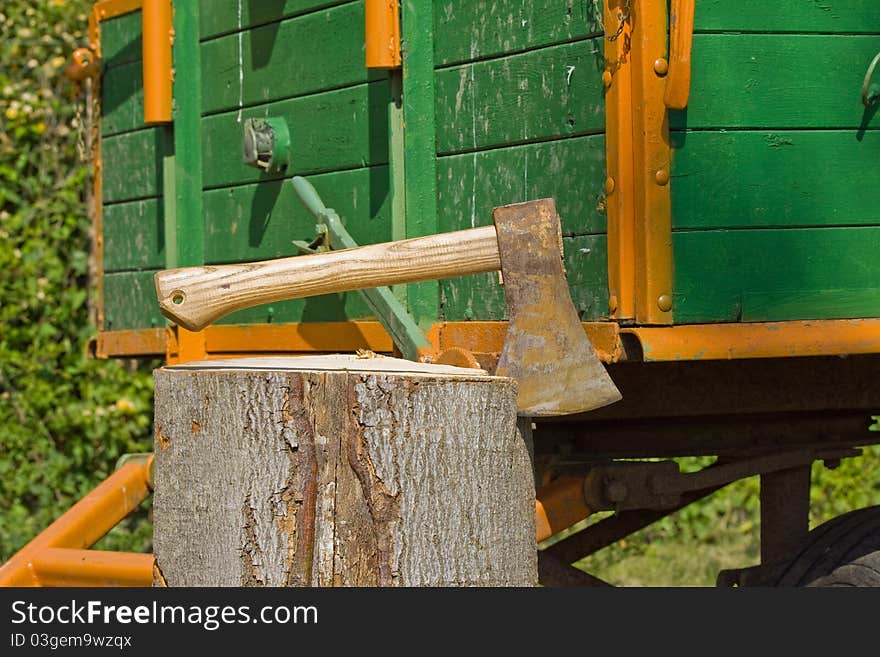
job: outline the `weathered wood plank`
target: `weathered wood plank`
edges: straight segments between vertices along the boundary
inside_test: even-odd
[[[200,35],[203,40],[225,33],[249,28],[253,26],[273,22],[323,8],[346,3],[353,0],[200,0]],[[364,0],[354,0],[362,4]]]
[[[695,13],[695,30],[711,30],[773,32],[811,32],[880,33],[880,5],[874,0],[827,0],[808,2],[801,0],[777,0],[770,2],[763,0],[700,0]]]
[[[866,112],[861,100],[860,91],[866,68],[880,47],[877,37],[868,36],[703,34],[694,36],[691,92],[688,110],[669,114],[672,129],[689,128],[839,128],[880,127],[880,114]]]
[[[154,271],[140,271],[136,272],[118,272],[105,274],[103,278],[104,330],[118,330],[160,327],[165,326],[166,321],[158,306],[153,279]]]
[[[440,70],[436,75],[437,151],[442,154],[476,150],[506,144],[519,143],[557,137],[603,132],[605,123],[602,75],[603,65],[602,40],[598,38],[514,55],[504,59],[481,62]]]
[[[160,128],[151,128],[125,134],[102,138],[103,180],[103,199],[105,203],[152,197],[161,195],[163,141]]]
[[[347,4],[202,43],[201,57],[202,63],[203,113],[211,113],[360,83],[387,76],[384,72],[370,72],[365,68],[363,2]]]
[[[573,302],[582,320],[587,321],[608,316],[607,256],[607,240],[605,235],[586,235],[575,237],[567,237],[563,239],[567,275]],[[508,319],[508,309],[504,295],[503,287],[499,285],[498,274],[494,273],[471,276],[441,281],[441,318],[448,321],[479,320],[499,320]]]
[[[605,135],[595,135],[437,158],[438,199],[438,218],[441,231],[453,231],[490,223],[492,208],[502,205],[547,197],[554,197],[565,234],[604,233],[607,223],[605,208]]]
[[[205,226],[205,252],[208,265],[283,257],[298,254],[292,240],[311,241],[315,236],[315,219],[302,205],[288,179],[209,191],[204,194]],[[313,176],[308,177],[328,206],[336,209],[353,238],[361,245],[390,241],[392,237],[391,214],[391,200],[387,166],[382,166]]]
[[[673,134],[674,150],[671,186],[674,228],[781,227],[880,224],[880,131],[868,131],[861,135],[855,131],[796,131],[736,132],[693,132]]]
[[[105,207],[103,211],[104,257],[104,272],[139,269],[156,269],[165,267],[164,232],[162,204],[157,198],[124,203],[114,204]]]
[[[217,370],[208,365],[186,369],[165,368],[156,371],[154,549],[165,584],[172,586],[528,586],[536,584],[536,546],[534,540],[534,486],[526,438],[518,431],[514,382],[462,369],[404,363],[408,371],[390,371],[381,360],[358,371],[340,370],[358,363],[353,357],[330,357],[336,371],[296,364],[299,359],[279,359],[244,370],[240,361]]]
[[[359,167],[388,163],[388,100],[390,92],[386,80],[278,102],[243,110],[239,121],[239,112],[233,111],[204,118],[202,128],[203,184],[206,188],[268,180],[292,175]],[[245,118],[265,116],[285,118],[288,124],[291,138],[291,165],[285,173],[271,176],[242,163],[242,129]]]
[[[101,49],[104,68],[109,68],[142,60],[142,20],[140,10],[101,22]]]
[[[517,0],[444,0],[434,2],[435,58],[436,65],[446,65],[559,43],[602,33],[601,16],[601,4],[590,0],[535,0],[528,2]]]
[[[108,136],[145,127],[144,122],[144,107],[142,63],[138,61],[108,69],[104,74],[101,90],[102,97],[101,106],[102,113],[101,128],[101,135]]]
[[[880,260],[876,257],[880,244],[880,227],[852,227],[844,228],[677,232],[673,234],[675,265],[675,302],[673,310],[676,323],[696,323],[718,321],[763,321],[873,317],[880,315]]]

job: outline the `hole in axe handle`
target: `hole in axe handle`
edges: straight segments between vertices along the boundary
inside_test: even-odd
[[[184,302],[185,298],[185,294],[180,290],[176,290],[172,293],[171,298],[172,302],[176,305],[180,305]]]

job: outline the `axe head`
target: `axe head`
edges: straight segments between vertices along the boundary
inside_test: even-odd
[[[554,199],[544,199],[496,208],[493,213],[498,241],[505,293],[509,309],[509,322],[504,346],[495,374],[512,378],[519,382],[517,405],[521,416],[558,416],[589,411],[620,400],[621,394],[609,376],[587,337],[570,296],[561,253],[562,235]]]

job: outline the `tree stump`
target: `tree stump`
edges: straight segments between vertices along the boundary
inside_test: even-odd
[[[421,364],[384,357],[322,356],[212,361],[158,369],[155,373],[155,443],[154,544],[159,584],[178,586],[531,586],[537,582],[533,478],[528,449],[527,423],[517,422],[515,382],[477,370]]]

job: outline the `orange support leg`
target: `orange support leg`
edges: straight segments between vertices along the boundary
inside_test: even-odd
[[[83,587],[108,586],[148,587],[152,585],[152,571],[154,560],[153,554],[126,553],[97,550],[84,550],[65,548],[45,548],[34,556],[31,564],[35,575],[41,586],[48,587]]]
[[[152,457],[145,460],[126,463],[24,547],[0,568],[0,586],[35,586],[48,585],[39,577],[40,570],[52,580],[57,577],[58,563],[63,562],[70,565],[78,556],[68,551],[60,552],[52,548],[68,548],[79,550],[90,547],[140,504],[150,493]],[[108,564],[97,556],[87,560],[88,570],[93,571],[98,564]],[[137,558],[127,560],[120,566],[123,572],[129,572],[132,563],[140,563]],[[152,562],[152,555],[144,555],[150,559],[150,570]]]

